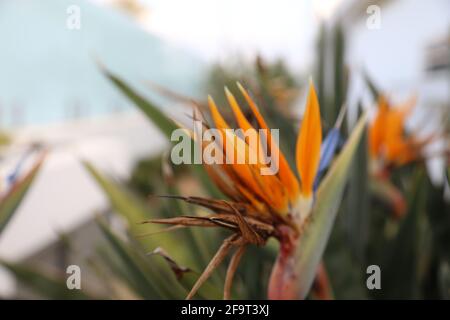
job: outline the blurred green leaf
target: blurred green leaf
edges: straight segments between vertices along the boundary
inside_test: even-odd
[[[345,210],[342,217],[348,242],[351,247],[354,254],[361,264],[364,261],[369,232],[370,215],[369,204],[369,194],[368,181],[369,181],[368,170],[367,129],[364,132],[356,152],[350,175]]]
[[[25,196],[38,172],[43,162],[43,158],[32,168],[30,172],[25,175],[22,179],[18,181],[13,185],[11,189],[0,201],[0,233],[2,232],[6,225],[9,221]]]
[[[98,184],[103,190],[114,208],[118,213],[123,215],[131,226],[144,221],[150,217],[150,213],[148,208],[146,208],[142,200],[137,197],[127,190],[111,180],[105,177],[91,164],[87,162],[83,162],[85,167]]]
[[[185,245],[191,254],[193,262],[192,267],[202,271],[208,264],[210,260],[214,255],[216,251],[221,245],[221,234],[215,230],[208,230],[204,228],[187,228],[181,231],[185,237]],[[185,214],[191,214],[196,210],[182,201],[171,199],[167,199],[165,208],[170,216],[179,216]],[[211,280],[218,285],[224,283],[224,277],[221,277],[218,272],[212,273]],[[168,194],[173,195],[180,195],[178,188],[174,186],[169,186],[167,189]],[[171,255],[173,250],[179,250],[176,248],[167,248],[167,249]],[[189,210],[193,210],[190,213]]]
[[[364,71],[363,74],[364,79],[374,99],[377,100],[380,94],[380,91],[376,84],[375,84],[373,80],[369,75],[367,71]]]
[[[119,90],[135,104],[148,118],[153,124],[157,126],[170,142],[173,131],[180,128],[153,103],[138,93],[121,79],[104,68],[103,72]],[[207,192],[211,195],[216,197],[221,195],[216,186],[212,183],[201,165],[195,164],[192,168]]]
[[[195,248],[190,241],[183,237],[182,230],[151,235],[146,236],[146,234],[162,231],[167,227],[162,225],[148,224],[141,224],[150,218],[155,218],[162,217],[159,210],[150,210],[141,199],[119,184],[103,176],[90,163],[84,163],[86,168],[104,191],[115,211],[125,218],[128,223],[130,232],[139,242],[145,250],[151,251],[157,247],[162,246],[168,251],[175,256],[176,260],[191,266],[197,266],[198,262],[190,251]],[[172,212],[171,215],[179,215],[179,212]]]
[[[267,299],[267,290],[268,282],[262,279],[269,279],[272,265],[276,258],[279,248],[279,243],[274,239],[269,239],[268,243],[263,247],[258,247],[250,246],[246,251],[243,257],[240,265],[237,271],[235,284],[233,284],[233,289],[238,293],[234,296],[238,299]],[[241,279],[241,287],[239,291],[238,280]]]
[[[338,116],[339,111],[344,103],[346,99],[347,87],[348,81],[348,77],[345,62],[345,36],[341,24],[338,23],[334,28],[334,96],[334,105],[329,105],[329,116],[326,122],[330,124],[335,122]],[[345,126],[345,120],[343,125]]]
[[[382,178],[372,177],[369,181],[369,188],[371,195],[372,199],[382,206],[384,210],[384,216],[399,217],[404,216],[407,206],[404,194],[391,180]]]
[[[330,278],[336,299],[362,299],[367,298],[365,280],[366,274],[364,272],[370,226],[370,216],[368,184],[369,179],[368,174],[367,130],[364,130],[353,161],[352,169],[349,175],[349,179],[345,201],[338,213],[337,219],[324,254],[324,258]]]
[[[141,297],[149,299],[181,299],[187,294],[186,290],[179,284],[174,275],[167,265],[155,263],[155,259],[151,260],[142,253],[128,245],[117,237],[104,223],[98,220],[98,224],[106,239],[113,248],[120,259],[127,280]]]
[[[429,251],[433,254],[433,258],[429,266],[422,284],[425,290],[425,298],[446,299],[450,299],[450,252],[450,202],[445,199],[444,186],[434,186],[428,178],[427,187],[427,217],[431,231],[431,242]]]
[[[324,23],[321,23],[317,40],[316,47],[317,52],[316,57],[317,55],[316,68],[316,78],[318,99],[320,104],[324,106],[326,102],[325,81],[326,76],[325,73],[326,62],[325,64],[326,56],[326,28]]]
[[[345,35],[339,22],[338,22],[329,29],[325,24],[321,24],[316,45],[317,54],[316,67],[316,78],[318,98],[321,108],[322,123],[325,130],[331,128],[336,119],[341,108],[345,101],[346,97],[348,81],[348,76],[345,61]]]
[[[408,210],[399,228],[397,235],[385,246],[383,256],[380,258],[381,262],[382,277],[383,281],[382,290],[375,290],[370,293],[376,297],[386,299],[419,299],[418,276],[417,264],[418,260],[419,228],[419,221],[420,213],[424,210],[426,192],[424,180],[424,172],[419,171],[413,184],[408,203]]]
[[[173,131],[179,127],[161,111],[156,105],[140,95],[133,89],[129,86],[121,79],[107,70],[103,68],[103,72],[122,93],[127,97],[164,133],[164,135],[170,140]]]
[[[433,186],[431,182],[427,182],[428,195],[427,200],[427,217],[432,230],[433,246],[440,256],[445,258],[448,262],[450,260],[450,203],[444,197],[444,187],[439,187]]]
[[[325,263],[329,278],[334,294],[334,298],[338,300],[345,299],[367,299],[366,291],[365,270],[365,265],[354,255],[354,249],[349,246],[349,242],[348,235],[342,225],[344,216],[347,212],[347,208],[343,205],[338,213],[337,219],[326,248],[323,259]]]
[[[159,251],[152,254],[154,255],[153,259],[159,259],[161,256],[175,274],[177,276],[177,280],[181,283],[184,288],[189,291],[194,285],[200,275],[199,273],[194,271],[190,269],[179,265],[169,256],[164,252]],[[209,278],[201,287],[197,293],[197,296],[206,299],[221,299],[223,295],[222,291],[218,289],[223,283],[223,279],[219,286],[212,285]]]
[[[439,286],[440,292],[441,290],[442,299],[449,300],[450,298],[450,264],[448,261],[444,261],[440,264],[438,273],[439,272],[438,276]]]
[[[113,233],[103,222],[99,221],[99,225],[103,233],[121,262],[121,266],[116,266],[111,269],[127,283],[142,297],[148,299],[183,299],[197,280],[199,273],[188,269],[181,273],[177,273],[173,265],[175,261],[171,260],[172,265],[168,263],[167,258],[159,254],[145,254],[138,246],[134,246],[132,240],[130,243],[126,243]],[[219,299],[222,294],[220,290],[209,281],[207,281],[197,294],[200,298]],[[177,265],[177,268],[182,268]]]
[[[317,268],[320,262],[331,232],[343,195],[344,190],[348,179],[349,170],[351,165],[365,127],[366,119],[365,113],[360,119],[343,149],[335,161],[319,187],[317,192],[315,204],[311,215],[311,219],[298,240],[299,245],[295,254],[296,272],[299,276],[298,291],[300,298],[305,298],[309,291],[315,276]]]
[[[4,262],[0,262],[0,264],[12,273],[16,279],[32,290],[40,296],[52,299],[92,299],[96,297],[86,294],[85,287],[81,290],[69,290],[67,286],[66,281],[63,277],[59,278],[53,277],[42,271],[37,271],[35,267],[27,266],[20,264],[16,264]]]

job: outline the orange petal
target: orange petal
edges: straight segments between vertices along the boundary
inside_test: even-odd
[[[322,139],[321,123],[319,105],[316,93],[313,84],[311,82],[304,115],[297,141],[296,152],[297,169],[301,179],[301,192],[306,196],[312,195],[314,181],[317,171],[320,159],[320,151]]]
[[[288,192],[291,202],[295,202],[299,192],[299,186],[297,178],[296,178],[283,154],[279,149],[277,144],[272,142],[272,137],[269,129],[257,106],[251,98],[247,91],[246,91],[239,82],[237,85],[251,109],[261,129],[264,129],[267,134],[265,135],[267,143],[267,147],[271,150],[275,151],[274,153],[278,155],[274,160],[279,160],[278,166],[279,168],[278,176]]]
[[[281,183],[275,175],[261,175],[260,169],[261,171],[262,166],[258,164],[249,164],[249,154],[252,152],[247,144],[233,133],[228,130],[225,133],[227,145],[232,145],[234,148],[235,159],[238,154],[245,154],[245,163],[243,164],[236,163],[230,164],[233,170],[244,183],[255,193],[269,204],[275,211],[280,212],[284,211],[286,205],[283,185]]]
[[[258,163],[254,164],[250,164],[250,160],[253,156],[255,160],[256,150],[247,145],[245,141],[236,135],[230,128],[219,112],[217,107],[211,97],[208,98],[212,117],[216,126],[220,130],[222,138],[223,151],[227,159],[233,162],[225,165],[230,167],[238,178],[240,183],[247,187],[251,191],[273,209],[275,213],[283,214],[287,212],[288,204],[288,198],[283,185],[276,175],[261,175],[261,169],[264,165]],[[244,164],[236,162],[239,160],[244,160]],[[233,151],[233,155],[227,154]],[[243,158],[238,157],[238,155],[245,157]]]
[[[244,115],[233,94],[225,87],[225,93],[228,101],[231,107],[236,119],[239,126],[241,128],[244,130],[254,129],[253,127],[248,121]]]
[[[238,184],[236,186],[239,191],[247,200],[256,211],[264,217],[270,217],[269,209],[267,207],[265,203],[258,200],[255,196],[255,195],[250,192],[243,186]]]
[[[208,104],[210,109],[211,115],[215,124],[216,128],[221,129],[226,129],[230,128],[230,127],[226,121],[224,120],[222,116],[218,110],[217,106],[211,96],[208,96]]]
[[[238,81],[237,85],[242,94],[250,107],[258,123],[261,128],[267,130],[270,134],[269,129],[269,128],[263,117],[259,111],[259,110],[257,106],[254,102],[253,100],[248,93]],[[270,136],[267,139],[270,140]],[[268,141],[268,144],[272,142]]]
[[[225,87],[225,91],[227,99],[230,105],[235,116],[237,122],[240,128],[245,132],[256,135],[256,140],[257,146],[253,146],[258,150],[258,162],[260,163],[265,160],[265,156],[263,146],[258,132],[248,121],[232,93]],[[249,139],[246,139],[247,144],[250,144]]]
[[[241,195],[236,189],[232,180],[225,173],[220,171],[220,165],[210,165],[204,164],[205,170],[209,176],[213,181],[218,188],[227,196],[231,199],[235,201],[241,201],[242,199]]]
[[[217,128],[221,131],[223,150],[226,158],[233,163],[228,164],[240,180],[243,183],[253,192],[273,208],[280,212],[282,205],[278,202],[284,199],[276,199],[277,193],[269,193],[267,189],[269,186],[268,180],[274,180],[267,176],[261,176],[259,170],[259,166],[248,164],[250,159],[249,155],[252,151],[244,141],[235,135],[230,129],[228,125],[221,115],[211,96],[208,99],[212,117]],[[244,156],[244,164],[235,163],[239,154]],[[234,155],[226,154],[229,150],[233,151]]]
[[[378,111],[375,119],[369,129],[369,149],[371,157],[375,157],[379,156],[381,151],[382,151],[383,145],[385,138],[385,130],[387,126],[387,122],[388,108],[387,102],[384,96],[380,96],[378,103]]]
[[[407,145],[404,135],[404,121],[405,119],[403,114],[400,110],[396,109],[397,110],[390,110],[386,116],[386,126],[383,128],[384,132],[384,140],[385,156],[387,161],[395,163],[398,159],[402,157],[402,153],[406,151]]]

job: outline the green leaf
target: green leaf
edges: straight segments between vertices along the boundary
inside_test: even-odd
[[[390,213],[395,216],[400,217],[405,214],[406,206],[406,201],[404,196],[400,189],[390,180],[377,178],[373,178],[369,180],[369,188],[372,198],[384,206],[386,213]]]
[[[170,119],[153,103],[138,93],[128,85],[121,79],[112,73],[105,69],[102,71],[122,93],[127,97],[164,133],[164,135],[170,140],[173,131],[179,127]]]
[[[408,210],[400,225],[399,230],[394,239],[387,243],[381,258],[381,268],[383,275],[383,283],[382,290],[376,290],[371,293],[376,297],[387,299],[415,299],[419,298],[418,275],[418,251],[420,234],[419,233],[419,217],[424,208],[426,197],[426,183],[424,183],[424,172],[420,168],[415,178],[412,191],[409,196],[408,206]]]
[[[20,180],[15,183],[11,189],[0,201],[0,233],[2,232],[6,225],[10,220],[16,210],[25,196],[38,172],[41,167],[43,159],[37,163],[27,175]]]
[[[439,267],[438,275],[439,287],[442,297],[442,299],[446,300],[450,300],[450,265],[449,261],[442,261]]]
[[[428,190],[427,209],[427,216],[432,232],[432,237],[434,250],[436,250],[440,256],[450,262],[450,202],[445,199],[445,190],[444,186],[436,186],[431,183],[431,181],[427,181]]]
[[[0,262],[0,264],[12,273],[15,277],[15,278],[41,297],[45,297],[51,299],[93,299],[94,297],[85,293],[88,291],[84,288],[81,290],[69,290],[66,284],[66,280],[62,277],[59,278],[48,275],[42,271],[37,271],[35,267],[27,266],[20,264],[16,264],[4,262]]]
[[[122,240],[110,230],[108,226],[100,220],[97,220],[100,228],[111,246],[112,251],[118,260],[108,255],[104,255],[111,265],[111,271],[124,281],[135,292],[143,298],[150,299],[180,299],[185,298],[187,294],[197,280],[200,274],[188,268],[180,273],[175,272],[174,265],[179,270],[183,269],[171,257],[169,264],[167,257],[159,253],[149,254],[144,253],[141,248],[134,243],[134,241],[126,242]],[[222,295],[221,291],[208,280],[201,289],[197,293],[198,297],[208,299],[219,299]]]
[[[450,167],[448,167],[446,172],[447,180],[448,185],[450,186]]]
[[[264,247],[259,247],[249,246],[244,255],[237,271],[236,278],[233,284],[233,288],[237,293],[235,296],[236,299],[255,299],[259,300],[268,298],[266,295],[268,282],[260,280],[262,279],[268,279],[270,275],[270,269],[277,255],[279,248],[279,244],[277,240],[271,237]]]
[[[136,105],[148,118],[153,124],[157,126],[170,142],[173,131],[179,128],[174,121],[173,121],[167,116],[153,103],[138,93],[120,78],[112,73],[105,69],[102,69],[104,73],[118,89]],[[193,171],[206,190],[211,196],[218,197],[222,195],[215,185],[210,180],[202,166],[195,163],[192,167]]]
[[[341,217],[344,223],[345,232],[347,236],[348,243],[360,263],[364,262],[369,233],[370,220],[369,199],[368,153],[367,146],[367,130],[365,130],[355,155],[354,161],[350,175],[345,210]]]
[[[114,234],[104,222],[98,220],[98,224],[107,241],[112,247],[122,263],[123,276],[131,286],[141,297],[149,299],[180,299],[187,295],[187,291],[177,281],[173,273],[165,262],[161,259],[158,261],[145,256],[138,248],[134,248],[120,239],[119,237]]]
[[[162,257],[163,259],[176,275],[178,280],[184,288],[188,291],[192,288],[198,279],[200,275],[199,273],[192,270],[183,266],[178,265],[166,252],[160,250],[153,253],[153,258],[158,259]],[[199,289],[196,295],[201,298],[208,299],[221,299],[223,296],[223,292],[217,288],[219,287],[211,284],[210,278]],[[223,279],[220,285],[220,288],[223,285]]]
[[[129,192],[116,183],[102,175],[93,165],[87,162],[82,162],[87,170],[103,190],[110,201],[114,209],[125,218],[129,223],[131,225],[144,221],[150,217],[150,213],[149,211],[138,197]]]
[[[316,65],[316,75],[317,91],[319,103],[324,107],[326,100],[325,84],[326,74],[326,65],[327,67],[326,58],[327,53],[326,46],[326,42],[327,34],[325,24],[321,23],[319,28],[316,45],[316,54],[317,58]]]
[[[167,227],[153,224],[143,224],[141,223],[151,218],[155,218],[162,217],[159,210],[154,210],[150,211],[141,199],[119,184],[105,177],[89,163],[84,163],[85,167],[103,190],[108,198],[114,210],[124,218],[128,223],[130,232],[137,240],[145,251],[152,251],[157,247],[161,246],[172,254],[173,254],[175,259],[183,264],[191,266],[197,266],[197,262],[190,250],[195,249],[182,233],[183,230],[146,236],[144,235],[161,231]],[[172,212],[173,215],[179,215],[179,212]]]
[[[299,245],[295,253],[295,272],[298,276],[297,291],[300,299],[305,298],[310,289],[327,243],[343,196],[345,186],[348,179],[350,167],[364,130],[366,122],[366,115],[364,114],[360,119],[348,140],[345,146],[326,175],[317,192],[315,203],[311,215],[311,219],[300,236],[298,240]]]
[[[182,230],[186,245],[190,251],[195,264],[191,264],[191,266],[199,269],[204,269],[208,264],[210,260],[214,255],[218,247],[220,247],[222,239],[217,232],[203,228],[188,228]],[[193,213],[188,210],[194,210],[193,208],[188,206],[185,202],[168,198],[166,201],[167,210],[172,214],[169,216],[179,216],[185,214]],[[169,185],[167,189],[168,194],[173,195],[180,195],[178,188]],[[211,278],[217,282],[215,283],[223,283],[224,279],[220,278],[217,273],[214,273]],[[168,251],[171,255],[172,251]]]
[[[348,77],[345,62],[344,60],[346,44],[345,37],[342,27],[339,22],[333,29],[334,33],[333,37],[334,43],[334,93],[334,105],[329,104],[329,111],[328,120],[326,117],[325,120],[328,124],[334,123],[338,116],[339,111],[344,103],[346,99],[347,88],[348,84]],[[344,123],[345,126],[345,120]]]
[[[369,89],[372,94],[372,95],[375,100],[378,99],[380,92],[379,88],[375,85],[374,81],[370,78],[370,77],[366,70],[363,74],[363,76]]]
[[[329,280],[333,289],[334,299],[340,300],[355,299],[367,299],[366,290],[367,292],[365,276],[366,277],[365,269],[367,265],[356,259],[355,255],[349,245],[348,235],[344,231],[341,220],[346,212],[346,206],[342,205],[339,213],[325,251],[323,259],[329,276]]]

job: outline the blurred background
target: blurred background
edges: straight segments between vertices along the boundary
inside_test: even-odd
[[[397,104],[413,95],[417,96],[416,106],[406,125],[409,130],[420,130],[422,134],[446,131],[449,125],[450,95],[450,2],[446,0],[362,0],[250,0],[244,1],[172,0],[2,0],[0,6],[0,194],[7,192],[12,171],[26,172],[38,158],[36,150],[47,149],[47,157],[30,190],[0,236],[0,260],[36,266],[50,274],[64,274],[68,264],[86,265],[101,238],[94,216],[106,213],[112,225],[116,224],[107,195],[81,163],[87,161],[116,182],[125,184],[144,197],[159,190],[161,182],[161,157],[169,145],[163,134],[101,73],[102,66],[118,75],[145,97],[152,100],[167,114],[180,117],[188,108],[182,100],[187,97],[204,101],[208,93],[223,99],[223,86],[238,80],[252,86],[256,74],[264,70],[272,80],[271,89],[281,109],[293,119],[299,119],[305,100],[304,88],[311,76],[318,91],[326,128],[331,127],[345,98],[349,108],[346,124],[351,127],[357,118],[358,104],[370,109],[376,102],[367,80]],[[444,168],[448,167],[447,140],[440,138],[427,145],[426,168],[430,183],[450,197]],[[0,267],[0,297],[42,297],[28,289],[11,271]],[[101,296],[107,291],[92,271],[83,279]],[[196,189],[188,179],[182,179],[180,189],[192,195]],[[341,297],[367,297],[349,289]],[[445,274],[450,280],[450,267],[447,262]],[[175,175],[183,175],[183,169],[175,168]],[[135,297],[127,292],[118,297]]]

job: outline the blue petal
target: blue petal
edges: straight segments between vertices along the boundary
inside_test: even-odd
[[[338,128],[335,127],[331,129],[322,143],[321,150],[321,156],[317,175],[314,184],[314,190],[316,190],[318,186],[320,179],[329,166],[342,139],[341,134]]]

